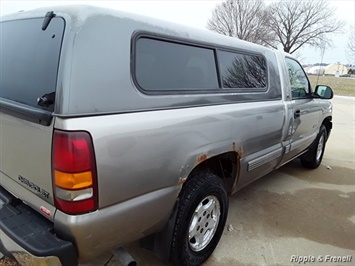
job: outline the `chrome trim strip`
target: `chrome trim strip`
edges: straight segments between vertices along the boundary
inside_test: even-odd
[[[248,163],[248,171],[251,171],[275,159],[276,159],[282,155],[282,149],[280,148],[281,149],[276,150],[264,155],[249,162]]]

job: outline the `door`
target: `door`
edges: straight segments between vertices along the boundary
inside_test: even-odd
[[[285,162],[295,157],[309,147],[318,134],[319,128],[319,121],[321,113],[321,109],[317,103],[313,98],[309,81],[301,65],[296,60],[289,58],[285,58],[289,76],[289,84],[292,97],[291,106],[292,114],[289,121],[288,128],[288,133],[285,141],[289,143],[286,148],[286,152],[283,158],[282,162]]]

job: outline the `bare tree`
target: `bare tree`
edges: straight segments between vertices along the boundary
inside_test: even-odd
[[[348,45],[347,50],[347,54],[351,63],[354,63],[355,61],[355,30],[354,26],[351,26],[350,29]]]
[[[283,45],[285,52],[293,53],[306,44],[319,48],[330,45],[331,41],[327,34],[334,33],[339,33],[344,23],[336,18],[334,8],[329,7],[327,0],[280,0],[269,5],[268,7],[270,14],[270,20],[269,22],[270,30],[274,32],[277,38],[277,41]],[[274,45],[270,44],[272,46],[276,48]]]
[[[232,37],[236,37],[240,39],[255,43],[264,45],[273,43],[274,38],[272,32],[271,34],[267,27],[267,21],[270,20],[263,0],[226,0],[226,1],[216,6],[212,13],[212,17],[207,21],[207,28],[218,33]]]

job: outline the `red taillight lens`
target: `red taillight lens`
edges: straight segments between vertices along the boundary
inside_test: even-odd
[[[53,182],[56,208],[64,212],[70,214],[79,214],[97,210],[97,188],[96,165],[93,146],[91,137],[88,132],[80,131],[75,132],[55,130],[53,138],[53,155],[52,159],[53,177]]]
[[[91,158],[90,149],[89,144],[90,146],[91,139],[88,133],[84,132],[65,132],[55,131],[54,142],[54,168],[59,171],[73,173],[86,171],[90,169],[90,162]]]

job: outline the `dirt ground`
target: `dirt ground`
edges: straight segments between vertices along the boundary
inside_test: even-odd
[[[355,265],[355,101],[351,98],[335,97],[332,101],[334,106],[333,129],[327,145],[322,165],[316,170],[303,169],[298,159],[262,178],[230,197],[230,205],[228,218],[225,230],[217,248],[210,258],[204,265],[208,266],[217,265],[342,265]],[[139,248],[137,242],[125,247],[137,261],[139,265],[164,265],[150,253]],[[116,266],[121,265],[115,257],[107,256],[85,265],[103,265]],[[351,259],[350,262],[332,261],[339,259]],[[299,262],[307,258],[308,262]],[[352,256],[343,258],[338,256]]]

